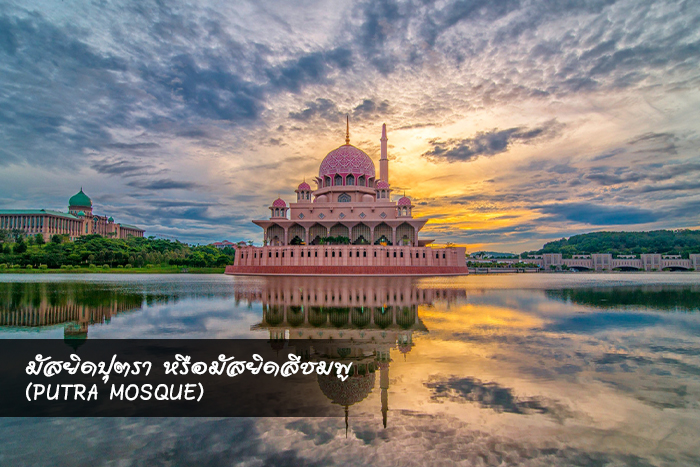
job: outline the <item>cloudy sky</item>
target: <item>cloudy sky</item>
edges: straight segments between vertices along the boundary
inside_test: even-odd
[[[0,208],[48,208],[66,210],[67,199],[81,187],[92,197],[96,212],[147,228],[147,233],[192,242],[262,240],[262,231],[248,221],[269,215],[267,207],[278,194],[290,201],[297,183],[313,178],[324,155],[344,142],[344,115],[351,116],[351,141],[377,160],[381,123],[388,126],[391,181],[397,195],[407,192],[417,206],[416,215],[433,217],[423,236],[467,245],[469,250],[521,251],[540,247],[543,242],[587,231],[699,227],[700,218],[700,156],[698,148],[700,121],[700,3],[693,1],[609,0],[472,0],[238,2],[2,0],[0,12]]]

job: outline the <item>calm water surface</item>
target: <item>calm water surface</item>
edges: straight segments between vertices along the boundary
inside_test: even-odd
[[[141,338],[259,338],[283,348],[285,338],[353,338],[368,369],[349,393],[326,395],[335,403],[348,406],[349,426],[341,419],[1,419],[0,465],[121,465],[396,465],[700,465],[700,274],[653,274],[553,274],[414,279],[338,278],[255,278],[185,275],[0,275],[0,338],[58,338],[76,346],[84,339]]]

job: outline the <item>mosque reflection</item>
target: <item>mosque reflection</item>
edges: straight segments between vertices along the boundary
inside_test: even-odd
[[[418,288],[415,279],[366,277],[340,278],[311,278],[289,277],[268,280],[261,290],[244,292],[244,299],[262,301],[262,322],[253,326],[253,330],[268,331],[272,347],[281,351],[289,341],[295,353],[307,360],[339,362],[343,364],[352,363],[351,376],[343,382],[334,375],[318,376],[318,383],[321,390],[332,403],[344,407],[347,433],[349,408],[365,400],[375,388],[378,372],[382,420],[386,429],[388,412],[389,369],[392,361],[391,352],[396,351],[405,357],[414,345],[413,334],[429,332],[418,315],[418,306],[429,306],[438,301],[450,303],[467,296],[463,289]]]

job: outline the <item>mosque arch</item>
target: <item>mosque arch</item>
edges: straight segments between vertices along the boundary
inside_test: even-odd
[[[326,227],[316,223],[310,227],[309,232],[309,236],[310,244],[314,245],[318,245],[320,243],[320,239],[324,238],[328,236],[328,231]]]
[[[283,244],[284,238],[284,230],[281,226],[277,225],[273,225],[267,228],[267,237],[269,245],[274,246],[278,246]]]
[[[358,177],[358,186],[366,186],[366,179],[364,175],[360,175],[362,176]]]
[[[331,227],[330,232],[330,236],[333,237],[345,237],[349,238],[350,236],[349,230],[348,227],[342,224],[338,223],[337,223]]]
[[[359,223],[353,227],[350,238],[352,244],[369,244],[371,239],[371,231],[370,227],[363,223]]]
[[[338,174],[336,174],[334,178],[333,186],[342,186],[343,184],[342,176]]]
[[[288,237],[290,245],[300,244],[306,240],[306,232],[305,228],[300,225],[296,223],[288,228]]]
[[[370,324],[371,312],[370,308],[366,309],[359,307],[355,307],[351,309],[351,314],[352,324],[360,328],[364,328]]]
[[[400,240],[399,244],[400,243],[411,245],[415,244],[415,228],[408,223],[404,222],[397,228],[396,234],[397,240]]]
[[[389,246],[392,244],[392,234],[393,232],[390,226],[383,222],[376,226],[374,230],[374,234],[375,244],[380,244],[383,236]]]
[[[341,193],[338,197],[338,202],[342,202],[343,203],[347,202],[351,202],[351,197],[349,194],[345,193]]]
[[[346,176],[346,182],[345,184],[349,186],[354,186],[355,184],[355,177],[351,174],[350,174]]]

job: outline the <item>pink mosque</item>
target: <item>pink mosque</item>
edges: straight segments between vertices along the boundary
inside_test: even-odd
[[[379,177],[377,177],[373,160],[364,152],[350,143],[348,126],[345,144],[327,154],[320,165],[315,191],[304,180],[296,190],[296,202],[288,203],[279,198],[271,202],[269,219],[252,221],[264,230],[264,247],[240,246],[236,253],[235,264],[226,267],[226,274],[253,275],[467,275],[464,247],[431,247],[432,240],[419,238],[419,232],[430,219],[414,217],[411,199],[403,195],[397,202],[391,200],[392,189],[389,180],[386,125],[382,125]]]

